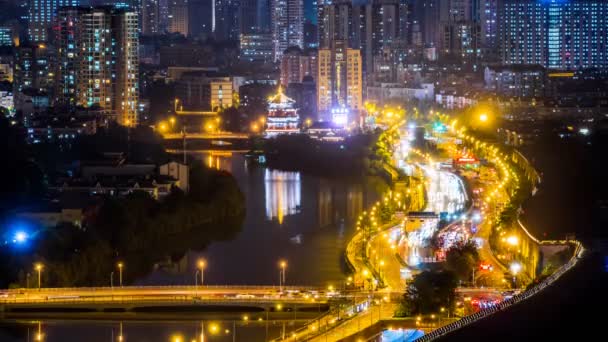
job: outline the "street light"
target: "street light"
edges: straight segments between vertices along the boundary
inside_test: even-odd
[[[279,273],[279,280],[280,292],[283,292],[283,286],[285,282],[285,270],[287,266],[287,262],[285,260],[281,260],[279,263],[280,272]]]
[[[516,262],[512,262],[510,266],[510,270],[513,276],[513,285],[515,288],[516,284],[516,278],[517,274],[521,271],[522,267],[520,263]]]
[[[199,259],[197,263],[197,266],[200,271],[201,277],[201,286],[203,286],[204,282],[204,270],[206,266],[206,261],[203,259]]]
[[[41,288],[41,272],[43,268],[43,264],[39,263],[36,263],[35,266],[35,270],[37,271],[38,275],[38,285],[39,291]]]
[[[216,323],[212,323],[209,327],[209,329],[210,333],[215,335],[216,334],[219,332],[219,325]]]
[[[119,262],[118,261],[117,266],[119,270],[119,286],[122,287],[123,285],[123,272],[124,264],[123,262]]]
[[[507,237],[506,242],[511,245],[514,246],[518,245],[519,242],[517,236],[514,235],[512,236]]]
[[[483,114],[480,114],[479,119],[481,122],[485,122],[488,121],[488,114],[486,113],[481,113]]]

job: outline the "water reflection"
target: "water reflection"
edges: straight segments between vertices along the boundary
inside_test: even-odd
[[[194,249],[190,254],[191,261],[203,257],[209,262],[209,268],[205,270],[205,282],[209,284],[237,284],[254,285],[259,284],[278,285],[277,261],[284,259],[289,263],[286,273],[286,284],[326,286],[330,284],[338,284],[345,279],[347,270],[343,264],[343,253],[346,242],[354,230],[354,222],[361,211],[370,206],[378,199],[376,191],[379,183],[369,180],[326,179],[301,173],[270,170],[248,161],[243,154],[234,153],[229,156],[218,155],[214,152],[192,154],[208,165],[214,165],[233,174],[246,198],[246,215],[242,230],[234,240],[215,242],[203,249]],[[180,274],[169,275],[165,274],[150,278],[147,284],[192,284],[194,270],[190,269]]]
[[[306,323],[309,318],[293,320],[288,313],[285,319],[275,320],[267,320],[264,314],[243,314],[242,318],[194,321],[94,321],[96,322],[78,320],[56,321],[13,322],[0,324],[0,340],[4,342],[25,341],[63,342],[67,341],[112,342],[148,341],[152,342],[227,341],[244,341],[249,342],[266,341],[286,336]]]
[[[204,160],[206,166],[210,168],[220,170],[224,170],[232,173],[232,164],[231,160],[232,154],[231,152],[224,152],[218,151],[216,152],[211,152],[207,154]]]
[[[293,215],[297,213],[301,205],[301,180],[299,172],[291,172],[275,170],[265,169],[265,174],[264,178],[265,188],[266,217],[270,220],[276,219],[281,225],[285,216],[289,215]]]
[[[359,215],[363,210],[363,192],[361,186],[354,185],[356,186],[351,187],[347,189],[347,197],[346,206],[347,204],[346,213],[348,218],[353,219]]]
[[[332,188],[323,182],[321,182],[321,186],[318,192],[318,217],[319,227],[324,227],[329,225],[333,223],[333,213]]]

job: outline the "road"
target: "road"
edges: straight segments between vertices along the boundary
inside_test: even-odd
[[[186,133],[186,139],[233,139],[248,140],[251,136],[248,134],[243,134],[227,132],[219,132],[215,133]],[[164,133],[162,137],[166,140],[183,139],[184,137],[182,133]]]
[[[0,292],[0,304],[7,304],[58,303],[67,302],[72,303],[103,302],[160,301],[207,300],[233,302],[261,301],[268,302],[272,301],[281,302],[326,302],[333,294],[328,294],[322,289],[310,287],[284,287],[282,293],[278,287],[266,286],[229,286],[225,287],[217,286],[174,286],[158,287],[153,286],[149,287],[109,287],[87,288],[59,288],[19,289],[7,290]]]
[[[417,165],[423,172],[427,181],[427,205],[425,210],[429,212],[440,213],[446,213],[449,217],[464,210],[468,197],[463,182],[459,177],[450,172],[438,169],[438,165],[431,166],[423,163],[418,163]],[[418,230],[408,232],[407,241],[402,241],[402,246],[407,256],[407,262],[409,266],[414,267],[423,261],[423,252],[429,245],[430,240],[437,229],[438,220],[426,220]]]
[[[426,164],[417,164],[423,171],[427,180],[427,199],[428,201],[426,211],[451,214],[464,210],[467,199],[467,195],[462,180],[457,176],[450,172],[438,169],[438,165],[431,166]]]
[[[371,306],[370,308],[330,330],[321,334],[310,340],[312,342],[332,342],[339,341],[344,338],[355,334],[375,324],[382,319],[385,319],[393,317],[395,309],[397,308],[397,304],[389,303],[383,303],[385,304]]]

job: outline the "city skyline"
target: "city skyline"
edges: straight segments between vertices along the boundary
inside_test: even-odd
[[[293,342],[298,341],[459,341],[597,340],[608,283],[608,189],[603,164],[608,146],[608,1],[602,0],[13,0],[0,2],[0,172],[0,341],[171,341]]]

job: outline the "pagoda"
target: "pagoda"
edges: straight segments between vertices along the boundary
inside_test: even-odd
[[[279,86],[278,93],[270,97],[268,103],[268,114],[266,122],[266,127],[265,134],[268,136],[273,136],[281,134],[288,134],[299,133],[299,116],[295,107],[295,100],[288,97],[283,93],[282,87]]]

